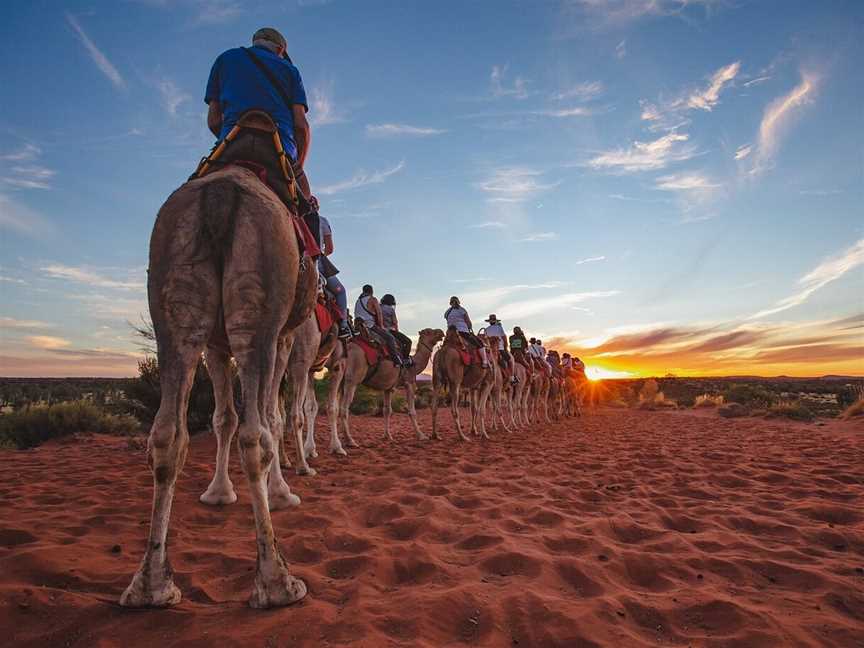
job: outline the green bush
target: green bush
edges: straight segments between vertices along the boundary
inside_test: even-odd
[[[122,410],[135,416],[147,425],[152,424],[159,407],[161,399],[159,368],[155,357],[150,356],[139,362],[139,376],[129,380],[124,386],[125,397],[119,406]],[[197,365],[190,394],[187,421],[189,432],[193,434],[207,429],[211,422],[215,404],[212,383],[207,372],[203,359]],[[239,398],[239,389],[235,381],[235,398]]]
[[[777,395],[763,387],[745,384],[739,384],[728,388],[722,395],[725,402],[730,403],[738,403],[748,407],[768,408],[777,401]]]
[[[76,401],[49,405],[39,405],[0,416],[0,446],[23,449],[36,446],[49,439],[81,432],[127,434],[131,434],[140,430],[140,423],[133,416],[108,414],[92,403],[85,401]]]

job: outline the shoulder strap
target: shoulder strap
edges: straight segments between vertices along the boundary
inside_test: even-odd
[[[288,94],[278,79],[273,73],[249,48],[243,47],[242,49],[256,66],[265,76],[280,96],[288,109],[291,109],[292,101]]]

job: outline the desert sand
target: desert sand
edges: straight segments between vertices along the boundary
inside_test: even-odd
[[[240,498],[237,504],[214,510],[197,502],[210,477],[216,444],[211,434],[195,436],[178,487],[170,536],[170,555],[184,601],[173,610],[125,610],[116,603],[142,556],[151,499],[151,478],[141,446],[121,437],[87,436],[51,442],[30,452],[0,451],[0,625],[5,646],[370,646],[762,646],[864,646],[864,433],[859,424],[833,422],[820,426],[750,419],[732,420],[688,413],[602,410],[585,417],[510,435],[498,433],[492,442],[458,445],[445,415],[445,442],[415,442],[405,416],[395,416],[397,445],[381,440],[381,419],[356,416],[353,421],[363,446],[346,459],[321,455],[316,477],[288,477],[304,504],[298,508],[274,513],[275,526],[293,571],[309,584],[308,598],[291,607],[263,612],[246,607],[256,556],[248,492],[234,452],[232,476]],[[420,419],[428,431],[428,411]]]

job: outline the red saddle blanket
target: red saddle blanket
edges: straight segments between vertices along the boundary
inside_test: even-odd
[[[328,332],[331,328],[334,322],[337,322],[342,316],[337,306],[332,301],[322,302],[320,296],[315,305],[315,313],[319,330],[322,334]]]
[[[358,345],[363,351],[369,364],[374,365],[378,363],[380,356],[379,350],[373,346],[370,342],[360,336],[352,338],[351,342]]]

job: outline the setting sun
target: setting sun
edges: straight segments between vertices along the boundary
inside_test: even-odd
[[[589,380],[594,381],[605,379],[630,378],[634,376],[634,374],[630,372],[612,370],[597,366],[586,366],[586,376]]]

